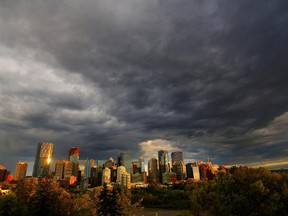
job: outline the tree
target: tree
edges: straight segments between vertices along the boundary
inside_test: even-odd
[[[37,182],[36,182],[32,179],[26,178],[24,179],[18,180],[15,189],[15,193],[18,199],[22,200],[24,202],[29,203],[31,199],[34,195],[36,191],[37,187]]]
[[[9,195],[4,195],[0,196],[0,215],[3,216],[16,216],[14,215],[21,216],[28,216],[28,209],[27,205],[16,197],[16,195],[12,193],[7,194]]]
[[[73,205],[72,210],[72,214],[70,215],[77,216],[91,216],[96,215],[96,207],[94,203],[94,201],[88,193],[83,193],[85,194],[79,193],[81,194],[77,194],[73,195],[72,200]]]
[[[36,191],[34,195],[31,199],[31,215],[36,215],[47,216],[60,215],[58,216],[70,215],[70,212],[72,208],[72,204],[70,196],[70,194],[63,189],[61,188],[55,183],[50,180],[46,180],[38,183],[38,185]]]
[[[124,215],[123,208],[122,204],[121,203],[119,192],[117,191],[115,187],[113,187],[112,191],[108,188],[107,184],[104,184],[102,191],[101,191],[99,197],[98,195],[99,200],[97,204],[97,212],[99,216],[119,216]]]

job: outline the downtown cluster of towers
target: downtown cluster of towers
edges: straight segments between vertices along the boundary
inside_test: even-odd
[[[144,161],[144,157],[139,157],[138,161],[132,161],[130,153],[126,152],[120,153],[115,163],[112,157],[106,161],[102,160],[91,160],[93,159],[80,160],[80,147],[72,147],[69,152],[68,160],[58,160],[55,164],[55,170],[52,172],[50,168],[53,150],[53,143],[46,142],[38,143],[38,146],[35,158],[32,177],[41,178],[51,178],[54,180],[59,182],[61,186],[79,185],[82,187],[94,187],[103,185],[104,183],[111,184],[118,184],[124,187],[130,188],[131,183],[142,184],[150,183],[157,184],[161,183],[166,184],[170,184],[179,181],[184,181],[188,179],[198,180],[203,179],[212,179],[214,174],[220,169],[224,169],[227,167],[212,166],[211,162],[200,162],[202,161],[184,164],[183,154],[181,151],[171,152],[171,163],[169,162],[168,151],[164,150],[158,151],[158,158],[150,158],[148,162],[148,171],[145,170]],[[25,178],[28,165],[28,163],[19,161],[16,165],[14,175],[14,179],[17,180]]]

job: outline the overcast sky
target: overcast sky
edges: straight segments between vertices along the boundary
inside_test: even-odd
[[[79,146],[81,150],[81,158],[106,159],[111,156],[115,159],[120,152],[130,151],[134,159],[143,154],[147,159],[157,154],[158,149],[182,150],[186,160],[205,160],[209,154],[213,163],[224,164],[280,165],[286,168],[288,161],[288,14],[288,0],[243,0],[239,1],[223,0],[121,0],[117,1],[109,0],[1,0],[0,8],[0,164],[5,164],[13,172],[17,160],[28,161],[31,171],[38,142],[49,141],[54,143],[54,161],[58,159],[67,159],[69,148],[73,146]]]

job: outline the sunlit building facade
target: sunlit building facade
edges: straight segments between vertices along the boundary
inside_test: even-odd
[[[185,166],[183,161],[179,161],[181,162],[174,162],[173,165],[173,172],[176,173],[177,180],[185,180],[186,178],[186,166]]]
[[[131,187],[131,175],[128,173],[126,172],[121,174],[121,179],[120,184],[122,188],[126,188],[130,189]]]
[[[106,167],[110,168],[114,166],[114,160],[111,156],[106,162],[105,160],[104,167],[105,169]]]
[[[68,160],[72,162],[78,162],[78,161],[80,157],[80,148],[78,147],[72,147],[69,152],[69,155]]]
[[[195,163],[190,163],[186,164],[187,178],[187,179],[192,178],[195,180],[200,180],[200,172],[198,164],[194,162]]]
[[[107,166],[104,170],[103,168],[102,175],[102,184],[106,183],[107,184],[111,182],[111,171]]]
[[[141,172],[145,172],[145,167],[144,158],[145,157],[141,156],[139,158],[139,163],[141,171]]]
[[[70,179],[70,178],[73,174],[73,162],[69,161],[67,161],[65,162],[64,171],[64,179]]]
[[[50,171],[50,166],[52,157],[53,147],[53,143],[47,142],[43,142],[38,144],[37,152],[36,153],[33,171],[32,177],[45,177],[49,175]]]
[[[117,177],[116,182],[120,184],[121,180],[121,175],[125,173],[126,173],[126,168],[123,166],[119,166],[117,169]]]
[[[16,166],[14,174],[14,179],[17,180],[24,179],[26,176],[27,169],[28,167],[28,163],[26,162],[22,162],[20,161],[16,163]]]

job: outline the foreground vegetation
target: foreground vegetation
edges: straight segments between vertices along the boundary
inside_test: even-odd
[[[279,173],[275,173],[263,168],[255,169],[244,167],[230,169],[230,174],[222,173],[218,174],[213,181],[203,181],[196,183],[175,185],[171,188],[156,187],[152,186],[146,190],[134,190],[132,193],[136,199],[143,197],[142,205],[149,207],[180,209],[185,209],[190,212],[186,215],[233,215],[238,216],[247,215],[288,215],[288,174],[283,175]]]
[[[90,191],[74,190],[69,191],[65,190],[49,180],[38,183],[38,184],[27,179],[18,182],[10,194],[0,196],[0,215],[17,215],[21,216],[32,215],[42,215],[46,216],[57,215],[63,216],[70,215],[74,216],[87,215],[103,215],[107,216],[112,215],[132,215],[138,208],[140,201],[142,206],[149,207],[172,209],[180,209],[184,210],[182,215],[244,215],[288,215],[288,174],[283,175],[278,173],[274,173],[263,168],[255,169],[245,167],[235,168],[230,170],[229,174],[223,173],[219,173],[213,181],[202,181],[197,183],[187,184],[176,184],[171,187],[165,188],[154,185],[150,186],[146,189],[121,190],[117,188],[108,189],[106,185],[101,189],[94,189]]]

